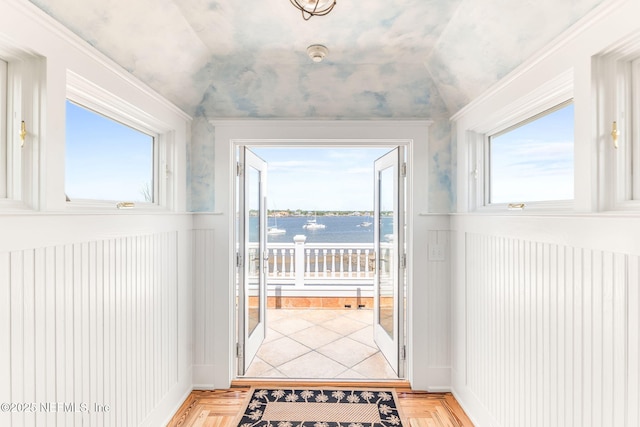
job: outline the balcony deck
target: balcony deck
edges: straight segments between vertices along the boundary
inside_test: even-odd
[[[246,378],[259,378],[282,379],[290,378],[303,379],[323,379],[398,380],[397,376],[386,360],[373,340],[373,313],[372,309],[330,310],[268,309],[267,314],[267,332],[265,340],[251,364],[246,374]]]

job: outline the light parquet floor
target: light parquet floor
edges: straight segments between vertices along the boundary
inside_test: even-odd
[[[168,425],[168,427],[231,427],[234,419],[241,409],[249,388],[233,388],[224,390],[202,391],[193,391],[186,400]],[[401,389],[396,389],[399,400],[399,405],[405,418],[409,420],[411,427],[473,427],[473,425],[455,399],[451,393],[431,393]]]

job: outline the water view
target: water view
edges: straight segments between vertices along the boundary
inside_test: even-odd
[[[373,243],[374,235],[373,217],[363,216],[318,216],[317,218],[304,216],[293,216],[289,217],[268,217],[268,227],[274,227],[285,232],[280,234],[268,234],[268,243],[293,243],[294,235],[306,235],[306,243]],[[382,217],[382,235],[392,234],[393,217]],[[310,229],[304,227],[308,220],[315,220],[317,224],[324,225],[324,228]],[[257,218],[251,218],[252,221],[257,221]]]

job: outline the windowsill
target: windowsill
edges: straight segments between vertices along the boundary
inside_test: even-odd
[[[542,215],[549,214],[553,215],[558,214],[571,214],[575,213],[573,200],[565,200],[563,201],[535,202],[524,202],[512,203],[516,205],[522,204],[523,208],[510,208],[510,203],[491,204],[479,207],[471,213],[489,214],[518,215],[525,215],[529,214],[536,215]]]
[[[519,217],[524,218],[600,218],[623,218],[636,219],[640,218],[640,209],[638,210],[629,210],[584,212],[569,210],[548,210],[532,211],[534,210],[513,212],[514,211],[504,211],[488,210],[464,212],[451,213],[450,216],[461,216],[496,217],[515,218]]]
[[[615,214],[620,213],[635,213],[640,214],[640,201],[636,200],[627,200],[629,201],[624,201],[616,203],[614,207],[602,212],[613,213]]]
[[[119,201],[104,201],[82,200],[66,202],[65,212],[74,213],[87,213],[134,214],[167,213],[171,211],[165,207],[150,203],[138,202],[137,201],[133,207],[117,208]]]
[[[23,202],[21,201],[6,199],[0,199],[0,214],[5,213],[11,214],[22,213],[31,213],[35,211]]]

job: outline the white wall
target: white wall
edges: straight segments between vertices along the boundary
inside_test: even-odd
[[[192,329],[192,217],[185,213],[186,139],[190,118],[26,1],[6,0],[0,3],[0,42],[44,59],[43,80],[36,121],[27,123],[29,134],[27,143],[34,142],[37,174],[32,207],[6,209],[0,203],[0,403],[35,403],[34,413],[0,412],[0,425],[24,426],[125,425],[163,425],[173,415],[192,387],[193,340]],[[70,208],[65,201],[64,188],[65,110],[67,70],[91,82],[136,109],[143,111],[174,134],[171,202],[172,211],[165,209],[117,211],[114,206]],[[85,405],[92,410],[94,404],[110,406],[105,412],[84,412]]]
[[[640,332],[640,297],[638,290],[640,276],[640,219],[637,213],[597,213],[599,169],[599,146],[594,121],[596,96],[593,87],[592,56],[619,39],[639,30],[640,3],[636,1],[612,1],[605,4],[561,39],[544,50],[454,117],[458,146],[458,211],[468,210],[468,177],[472,168],[468,162],[467,131],[496,118],[499,112],[507,112],[510,105],[568,70],[574,72],[576,199],[571,211],[564,213],[534,215],[526,212],[462,213],[452,218],[453,265],[452,270],[453,384],[455,395],[477,426],[640,426]]]

